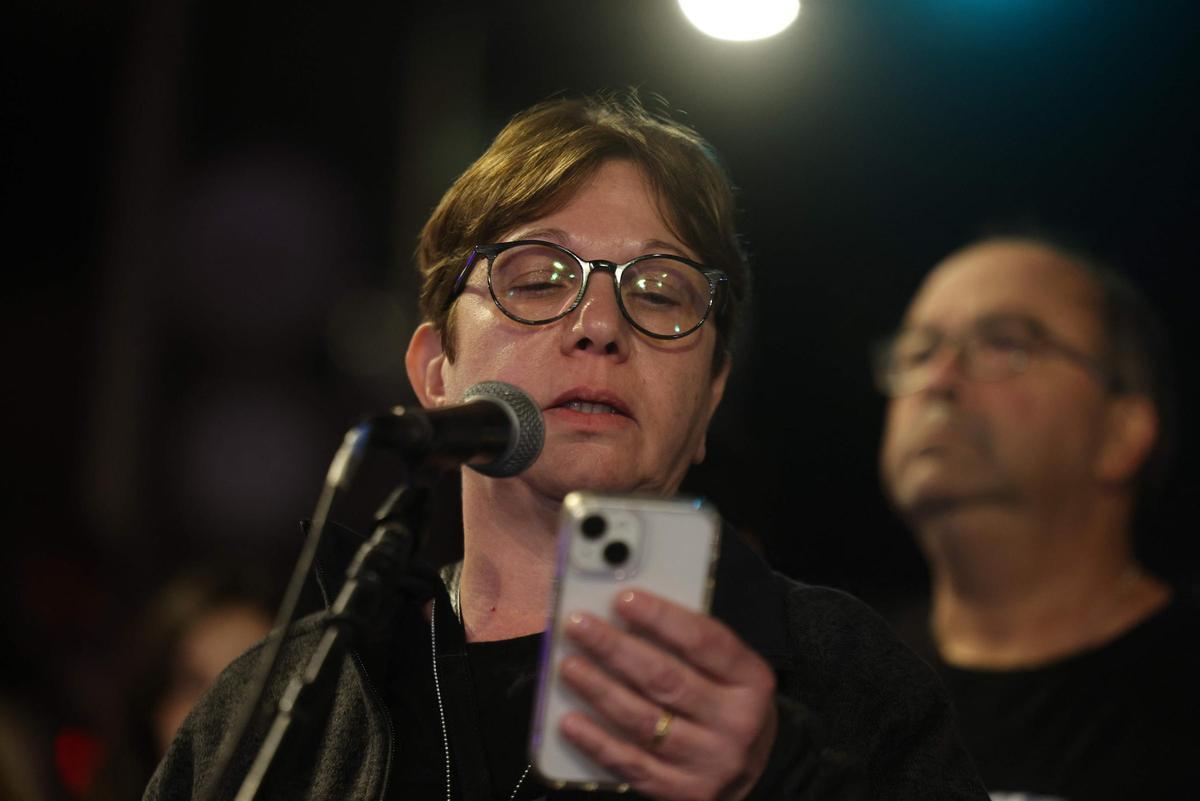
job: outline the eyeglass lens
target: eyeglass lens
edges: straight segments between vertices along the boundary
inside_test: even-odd
[[[975,380],[986,381],[998,380],[1025,371],[1031,353],[1044,343],[1044,337],[1026,320],[1017,316],[982,320],[954,340],[935,330],[918,328],[901,331],[885,350],[881,360],[879,380],[885,391],[895,395],[917,392],[930,384],[941,361],[938,356],[948,345],[959,359],[964,374]]]
[[[546,245],[528,244],[502,251],[492,259],[490,277],[493,295],[504,311],[517,318],[531,323],[548,322],[567,312],[579,297],[583,279],[583,269],[570,254]],[[619,286],[621,304],[632,322],[651,333],[663,336],[675,336],[692,330],[702,322],[708,310],[711,290],[708,278],[699,270],[684,262],[665,257],[639,260],[624,269]]]

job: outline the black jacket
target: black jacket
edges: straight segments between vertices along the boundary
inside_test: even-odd
[[[877,615],[844,592],[794,582],[774,572],[734,535],[723,538],[712,613],[732,627],[777,670],[779,729],[768,765],[751,799],[987,799],[955,729],[948,699],[933,672],[900,643]],[[395,643],[368,642],[343,663],[327,727],[313,750],[294,760],[285,776],[265,788],[261,799],[384,799],[388,795],[394,751],[405,733],[395,731],[379,688],[396,677],[386,674]],[[194,798],[209,779],[215,753],[257,663],[260,645],[235,661],[187,719],[147,788],[145,801]],[[472,689],[463,634],[443,588],[438,588],[438,662],[450,730],[474,731]],[[485,758],[459,743],[456,747],[454,792],[465,801],[484,801],[489,793]],[[322,631],[320,615],[299,622],[282,651],[280,676],[286,678],[305,661]],[[257,749],[261,734],[236,758],[233,786],[219,797],[232,798]],[[270,686],[268,696],[274,703],[287,682],[282,678]],[[431,758],[441,759],[441,741],[427,745]]]

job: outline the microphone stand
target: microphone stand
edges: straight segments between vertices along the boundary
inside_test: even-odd
[[[432,596],[438,574],[414,558],[423,524],[428,489],[417,486],[401,486],[390,495],[375,516],[373,536],[361,546],[346,572],[346,579],[324,623],[323,635],[302,671],[291,680],[278,703],[276,716],[237,794],[235,801],[252,801],[269,777],[278,773],[282,762],[281,750],[295,754],[318,733],[318,725],[325,720],[344,654],[363,635],[389,626],[398,603],[405,601],[420,603]]]

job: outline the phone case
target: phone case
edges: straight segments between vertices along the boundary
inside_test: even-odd
[[[531,764],[545,784],[558,788],[626,790],[621,780],[583,756],[559,733],[558,722],[564,714],[587,706],[558,681],[558,664],[574,647],[561,632],[568,615],[585,610],[606,621],[618,622],[611,608],[621,592],[637,586],[690,608],[708,612],[719,546],[720,524],[716,511],[704,501],[630,496],[608,496],[574,491],[564,499],[559,530],[556,579],[550,621],[542,649],[539,683],[531,731]]]

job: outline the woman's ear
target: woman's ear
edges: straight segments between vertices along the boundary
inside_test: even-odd
[[[1149,455],[1159,435],[1159,418],[1153,403],[1148,397],[1141,395],[1127,395],[1111,398],[1107,412],[1105,438],[1096,463],[1096,475],[1101,482],[1112,484],[1123,484],[1133,480]]]
[[[441,332],[430,322],[424,322],[414,331],[407,350],[405,360],[407,374],[411,385],[421,405],[426,408],[438,407],[445,403],[445,382],[442,370],[446,362],[446,357],[442,344]]]
[[[699,444],[692,457],[692,464],[701,464],[706,456],[707,434],[708,426],[723,397],[732,365],[732,356],[728,354],[724,357],[722,364],[712,376],[708,392],[706,415]]]

